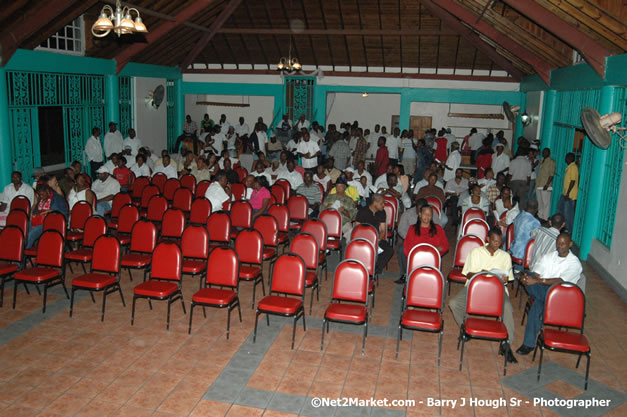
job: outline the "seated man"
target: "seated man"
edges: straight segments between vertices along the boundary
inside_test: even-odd
[[[504,271],[507,273],[500,276],[504,283],[514,280],[510,254],[500,249],[502,242],[502,234],[500,228],[494,227],[489,231],[487,245],[472,249],[468,255],[462,273],[469,281],[476,273],[485,272],[492,270]],[[506,291],[503,309],[503,320],[508,332],[508,347],[506,352],[501,351],[498,353],[507,355],[508,362],[518,363],[512,352],[510,347],[515,335],[515,327],[513,317],[513,311],[510,299]],[[463,322],[466,308],[467,282],[465,288],[461,290],[450,300],[449,305],[455,320],[460,327]]]
[[[538,208],[538,204],[536,200],[528,200],[526,203],[526,208],[514,220],[514,240],[510,249],[512,256],[522,260],[524,257],[525,249],[527,244],[531,238],[530,233],[534,230],[540,227],[540,223],[536,216]]]
[[[223,204],[226,202],[231,200],[231,191],[226,174],[222,171],[220,171],[215,175],[215,180],[208,188],[205,193],[205,197],[211,202],[212,208],[212,213],[223,210]]]
[[[448,217],[452,219],[454,225],[459,225],[459,220],[458,207],[459,197],[463,192],[468,190],[469,184],[468,180],[464,178],[462,169],[457,169],[455,173],[455,177],[447,182],[444,189],[446,198],[447,198],[445,204],[449,209]]]
[[[387,232],[386,215],[384,209],[384,200],[383,195],[377,193],[372,196],[371,202],[368,206],[360,208],[356,215],[355,222],[356,226],[361,223],[369,224],[375,227],[379,234],[379,238],[378,243],[380,252],[377,257],[375,274],[380,274],[386,266],[393,254],[393,248],[387,240]]]
[[[162,162],[160,165],[156,165],[153,174],[154,175],[159,173],[163,173],[169,179],[174,178],[178,178],[178,174],[177,169],[171,162],[170,155],[166,153],[162,158]]]
[[[341,216],[342,224],[342,233],[347,242],[350,240],[350,235],[352,228],[352,221],[357,212],[356,204],[352,198],[346,194],[347,184],[345,180],[341,176],[338,180],[334,189],[336,192],[327,196],[320,207],[321,210],[332,209],[337,209]]]
[[[112,202],[116,194],[120,192],[120,183],[111,175],[106,167],[102,166],[95,172],[98,174],[98,179],[94,181],[91,188],[96,196],[96,210],[98,215],[103,216],[107,210],[110,210]]]
[[[535,239],[534,247],[531,255],[530,270],[533,271],[535,266],[544,255],[554,252],[557,238],[563,230],[565,226],[565,220],[563,215],[559,213],[555,213],[549,220],[550,227],[541,227],[534,230],[530,233],[531,238]]]
[[[318,212],[322,198],[322,194],[319,187],[313,180],[313,175],[311,171],[305,171],[304,176],[304,183],[298,186],[295,191],[297,195],[298,194],[305,197],[307,199],[309,206],[309,212],[308,214],[312,217],[317,217]]]
[[[577,284],[582,272],[582,266],[579,260],[570,250],[573,243],[568,233],[562,232],[558,237],[556,243],[556,250],[543,256],[534,266],[531,273],[522,275],[521,281],[525,286],[530,298],[533,302],[529,311],[523,344],[516,352],[525,356],[535,348],[537,334],[541,329],[546,295],[551,285],[561,282],[569,282]]]

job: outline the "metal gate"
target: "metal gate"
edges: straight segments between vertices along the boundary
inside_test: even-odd
[[[295,122],[303,113],[307,120],[313,120],[314,112],[314,97],[315,77],[286,77],[284,86],[285,88],[285,97],[284,108],[290,120]]]
[[[176,119],[176,107],[175,80],[166,80],[166,108],[167,130],[167,148],[169,152],[175,152],[174,148],[176,143],[177,138],[177,134],[183,133],[175,131]]]
[[[133,87],[132,78],[128,76],[120,76],[118,80],[119,88],[119,112],[120,116],[119,125],[119,130],[125,138],[128,134],[128,130],[134,125],[133,104]]]

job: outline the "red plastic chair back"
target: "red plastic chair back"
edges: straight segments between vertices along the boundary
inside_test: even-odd
[[[190,258],[207,259],[208,255],[208,251],[209,235],[205,227],[190,225],[183,232],[181,241],[182,255],[186,258]]]
[[[268,210],[268,214],[272,216],[277,220],[280,233],[281,232],[289,232],[289,212],[287,207],[283,205],[272,205]]]
[[[117,238],[105,235],[98,237],[93,246],[93,254],[91,266],[92,271],[99,271],[111,273],[119,273],[121,261],[121,251],[120,244]]]
[[[70,218],[70,229],[84,229],[85,223],[92,214],[92,205],[88,202],[83,200],[77,202],[73,207],[71,211]]]
[[[474,219],[479,219],[484,220],[486,219],[485,214],[481,209],[474,207],[470,207],[463,213],[462,220],[462,225],[465,225],[469,220]]]
[[[190,224],[205,225],[212,211],[211,202],[207,199],[203,197],[199,197],[194,200],[191,206],[189,220]]]
[[[547,293],[543,321],[545,325],[559,326],[579,329],[583,328],[585,312],[585,296],[582,291],[576,284],[565,282],[560,282],[552,286]]]
[[[181,238],[185,227],[185,217],[182,211],[177,209],[167,209],[162,218],[161,233],[162,238]]]
[[[151,185],[147,185],[149,186],[144,187],[141,198],[140,207],[140,208],[145,209],[147,209],[149,203],[152,198],[153,197],[160,194],[159,188],[157,186]]]
[[[477,218],[473,218],[464,223],[462,231],[462,235],[472,235],[476,236],[480,238],[485,242],[487,242],[489,230],[489,225],[485,220]]]
[[[239,275],[239,260],[236,252],[232,248],[222,247],[214,248],[209,255],[207,266],[206,281],[207,284],[237,288]]]
[[[386,200],[385,202],[384,200],[384,209],[386,216],[386,225],[388,229],[392,229],[395,227],[396,217],[396,212],[393,204]]]
[[[507,227],[506,234],[506,242],[505,240],[506,245],[506,249],[509,250],[514,240],[514,224],[512,223]]]
[[[285,193],[285,201],[288,201],[291,196],[291,186],[288,180],[282,179],[280,179],[275,182],[275,185],[278,185],[282,187]]]
[[[29,221],[28,214],[24,211],[20,209],[15,209],[10,211],[7,217],[6,222],[6,226],[14,226],[19,228],[22,232],[25,237],[28,230],[28,223]]]
[[[102,236],[106,234],[107,230],[107,226],[106,222],[103,217],[99,216],[91,216],[86,220],[83,234],[82,247],[93,247],[97,239]]]
[[[170,243],[160,243],[155,249],[152,256],[151,279],[155,279],[179,281],[181,280],[182,263],[182,256],[180,248],[176,244]]]
[[[476,236],[472,235],[465,235],[458,241],[455,253],[454,262],[454,267],[460,268],[464,266],[468,255],[472,249],[485,245],[482,239]]]
[[[192,205],[193,195],[192,191],[187,188],[178,188],[174,193],[172,204],[172,207],[180,210],[188,214],[191,210]]]
[[[300,296],[304,295],[305,284],[306,266],[305,262],[298,255],[289,253],[280,256],[275,262],[271,282],[271,292],[277,292]]]
[[[237,236],[235,243],[235,250],[238,255],[241,262],[259,265],[262,263],[262,258],[264,242],[261,234],[259,231],[252,229],[247,229],[241,231]]]
[[[270,190],[272,195],[274,196],[277,202],[277,203],[282,205],[285,204],[287,199],[285,190],[283,186],[277,184],[273,184],[275,185],[272,185]]]
[[[389,195],[384,195],[384,201],[386,201],[393,205],[394,211],[394,220],[395,222],[398,218],[399,206],[399,202],[397,198],[393,196]]]
[[[232,227],[243,228],[252,228],[252,219],[253,211],[252,207],[249,202],[245,201],[235,201],[231,207],[230,213],[231,223]]]
[[[44,219],[43,224],[43,231],[53,230],[59,232],[65,240],[67,223],[65,216],[58,211],[54,211],[47,214]]]
[[[303,196],[298,195],[294,195],[288,199],[288,208],[290,219],[290,221],[306,221],[308,218],[308,211],[309,205],[307,199]]]
[[[351,259],[342,261],[335,270],[333,288],[332,299],[337,300],[352,301],[366,304],[368,295],[369,275],[367,269],[360,261]]]
[[[443,203],[442,202],[438,197],[431,195],[431,196],[424,197],[429,204],[429,205],[434,206],[438,208],[439,212],[441,212],[443,207]]]
[[[351,240],[356,240],[354,239],[362,238],[367,240],[372,243],[375,248],[377,247],[378,243],[378,232],[373,225],[366,224],[359,224],[354,227],[351,233]]]
[[[325,223],[320,220],[307,220],[303,225],[301,231],[305,233],[309,233],[313,235],[317,239],[319,246],[319,250],[326,253],[327,247],[327,237],[328,239],[327,229]]]
[[[325,194],[325,190],[321,183],[315,183],[318,187],[320,190],[321,195],[320,200],[320,204],[322,204],[324,200]]]
[[[120,213],[118,221],[118,233],[131,233],[134,225],[139,219],[139,211],[137,207],[129,204],[122,207]]]
[[[319,216],[320,219],[326,226],[328,234],[328,237],[333,238],[340,239],[342,232],[342,227],[341,214],[337,210],[333,209],[326,209],[321,212]]]
[[[233,183],[235,184],[231,184],[231,188],[233,197],[236,201],[242,200],[245,198],[246,194],[246,188],[244,184],[238,183]]]
[[[0,252],[0,259],[4,261],[22,263],[24,253],[25,237],[21,229],[16,226],[7,225],[0,233],[0,247],[3,248]]]
[[[358,238],[351,241],[346,247],[344,259],[357,260],[366,268],[369,276],[373,277],[374,275],[377,253],[375,248],[369,240]]]
[[[119,217],[120,211],[122,207],[128,204],[131,204],[132,202],[131,196],[127,193],[119,193],[114,196],[112,203],[111,217],[115,219]]]
[[[319,248],[317,240],[312,234],[306,233],[299,233],[292,239],[289,252],[294,253],[300,256],[306,264],[306,268],[314,270],[318,268],[319,254]]]
[[[199,182],[196,186],[195,195],[197,197],[205,197],[205,194],[207,190],[211,184],[211,182],[207,180],[204,180]]]
[[[192,193],[193,195],[196,189],[196,179],[193,175],[189,174],[187,174],[182,176],[180,180],[181,186],[183,188],[189,189]]]
[[[523,268],[525,269],[529,269],[530,267],[531,258],[532,256],[535,244],[535,239],[530,239],[527,244],[525,248],[523,264]]]
[[[248,172],[245,168],[241,167],[239,167],[234,169],[238,176],[239,180],[239,181],[243,183],[245,179],[248,174]]]
[[[173,200],[175,191],[181,188],[181,184],[179,180],[175,178],[169,178],[165,183],[163,189],[163,195],[168,201],[172,201]]]
[[[143,176],[136,178],[136,179],[133,184],[132,194],[132,198],[135,199],[141,199],[143,194],[143,192],[146,186],[150,185],[150,178]]]
[[[153,175],[150,183],[158,187],[159,191],[163,194],[164,192],[165,182],[166,184],[168,178],[167,177],[164,173],[158,173],[154,175]]]
[[[411,249],[407,258],[407,272],[411,272],[417,267],[423,265],[434,267],[439,270],[441,266],[441,257],[439,251],[431,244],[422,243],[415,246]]]
[[[506,220],[507,216],[507,214],[509,210],[505,210],[499,217],[499,220]],[[506,236],[507,234],[507,226],[500,226],[501,231],[503,236]],[[506,238],[504,241],[504,246],[506,242]]]
[[[165,197],[158,195],[153,196],[148,204],[146,218],[151,221],[160,222],[165,212],[168,208],[168,203]]]
[[[29,199],[25,196],[21,195],[19,195],[14,198],[13,199],[10,204],[10,211],[17,209],[23,210],[27,215],[30,215],[31,207],[31,203]]]
[[[420,266],[413,269],[409,275],[407,287],[407,295],[406,299],[407,306],[436,309],[441,310],[443,307],[443,300],[445,284],[444,279],[439,269],[429,266]]]
[[[37,248],[37,253],[35,263],[39,265],[61,268],[63,264],[63,259],[64,237],[58,231],[49,229],[49,230],[44,231],[39,240]]]
[[[257,217],[254,223],[254,229],[259,231],[261,233],[263,240],[265,246],[274,247],[278,246],[278,235],[279,231],[278,224],[277,220],[272,216],[268,215],[261,215]]]
[[[132,229],[130,247],[130,251],[135,252],[148,253],[152,253],[156,247],[157,239],[157,231],[156,227],[152,222],[146,221],[137,221]]]
[[[484,274],[477,274],[470,279],[468,285],[468,289],[466,301],[466,314],[479,315],[495,317],[501,317],[503,313],[504,286],[501,280],[496,276]]]
[[[207,221],[207,228],[209,235],[211,241],[216,242],[230,243],[231,226],[231,222],[230,218],[228,214],[223,212],[215,212],[210,215]]]

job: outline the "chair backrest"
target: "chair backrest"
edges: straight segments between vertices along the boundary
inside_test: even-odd
[[[182,255],[179,246],[173,243],[168,243],[162,242],[155,249],[152,256],[151,271],[151,279],[171,280],[180,281],[181,279],[182,263]]]
[[[238,183],[233,183],[235,184],[231,184],[231,189],[233,197],[236,201],[245,199],[246,193],[246,187],[244,184]]]
[[[152,184],[158,187],[160,193],[163,193],[165,184],[168,178],[167,177],[164,173],[157,173],[152,176],[151,183]]]
[[[436,206],[441,213],[443,206],[443,205],[442,201],[437,197],[433,195],[431,195],[425,197],[426,201],[432,206]]]
[[[259,231],[263,238],[264,246],[275,247],[278,245],[278,232],[279,234],[278,224],[277,220],[273,216],[267,215],[261,215],[256,218],[254,225],[254,229]]]
[[[284,187],[278,184],[273,184],[275,185],[272,185],[270,190],[272,195],[276,198],[277,203],[282,205],[286,203],[286,193]]]
[[[158,195],[153,196],[148,204],[147,209],[146,218],[151,221],[160,222],[165,212],[168,208],[168,203],[165,197]]]
[[[168,201],[172,201],[174,197],[174,194],[177,189],[181,188],[181,184],[179,180],[176,178],[169,178],[165,183],[163,189],[163,195]]]
[[[508,225],[505,236],[506,237],[505,242],[504,241],[506,250],[510,249],[514,240],[514,223],[512,223]]]
[[[485,213],[480,209],[476,207],[470,207],[463,213],[462,218],[462,225],[465,225],[467,221],[468,221],[475,218],[485,220],[486,218]]]
[[[99,271],[111,273],[120,273],[121,253],[120,243],[117,238],[105,235],[98,237],[94,244],[93,254],[91,266],[92,271]]]
[[[307,269],[311,269],[315,270],[318,268],[319,254],[319,248],[317,240],[315,236],[309,233],[303,233],[298,234],[292,239],[289,252],[297,254],[302,258],[306,265]]]
[[[409,273],[419,266],[424,265],[431,266],[439,270],[441,267],[441,256],[438,250],[432,244],[422,243],[415,246],[411,249],[407,258],[407,271],[400,271]]]
[[[211,184],[211,182],[207,180],[204,180],[199,182],[196,186],[195,195],[197,197],[204,197],[207,190]]]
[[[185,228],[185,218],[184,214],[181,210],[177,209],[167,209],[163,215],[162,219],[161,232],[161,237],[177,238],[181,238],[182,235]]]
[[[262,263],[263,246],[264,244],[262,235],[259,231],[252,229],[243,229],[237,236],[235,242],[235,249],[242,263],[249,263],[259,265]]]
[[[22,231],[23,235],[26,235],[28,228],[28,223],[29,221],[28,214],[24,211],[20,209],[14,209],[9,212],[6,221],[6,226],[13,226],[17,227]]]
[[[270,291],[289,294],[304,297],[305,284],[306,266],[304,261],[298,254],[288,253],[280,256],[276,261],[273,268]]]
[[[148,207],[149,202],[152,198],[153,196],[161,194],[160,193],[160,191],[158,187],[154,185],[148,185],[144,187],[141,197],[140,207],[144,209]]]
[[[279,231],[282,232],[289,232],[289,212],[288,208],[284,205],[280,205],[276,204],[278,205],[273,205],[268,209],[268,213],[276,219],[278,223]]]
[[[339,263],[335,271],[334,276],[332,299],[357,302],[367,304],[369,279],[369,275],[365,266],[357,260],[348,259]]]
[[[395,208],[393,204],[386,200],[385,202],[384,200],[384,209],[386,216],[386,225],[388,229],[392,229],[395,227],[396,219],[396,213]]]
[[[501,317],[503,314],[503,304],[505,291],[503,283],[497,276],[478,273],[469,280],[466,301],[466,314],[478,315],[496,317]]]
[[[39,240],[37,248],[37,253],[35,263],[39,265],[61,268],[63,263],[64,236],[56,230],[49,230],[44,231]]]
[[[114,197],[112,203],[111,218],[118,218],[120,213],[121,208],[127,204],[131,204],[132,201],[131,196],[127,193],[117,193]],[[139,178],[145,178],[144,176]]]
[[[93,247],[97,239],[107,233],[107,224],[104,218],[100,216],[96,215],[89,217],[85,223],[83,235],[82,246],[85,247]]]
[[[92,215],[92,205],[86,201],[82,200],[75,203],[71,211],[70,220],[70,229],[84,229],[86,220]]]
[[[454,260],[453,267],[463,267],[466,261],[466,259],[471,250],[477,247],[483,246],[484,244],[483,240],[477,236],[471,235],[466,235],[461,237],[457,243]]]
[[[211,213],[212,209],[211,202],[204,197],[199,197],[194,199],[191,205],[189,220],[190,224],[205,225]]]
[[[489,230],[489,225],[485,220],[477,218],[473,218],[464,223],[462,230],[462,235],[474,235],[480,238],[485,242],[487,242]]]
[[[394,220],[396,221],[398,218],[399,206],[399,202],[397,198],[391,195],[387,194],[385,195],[384,196],[384,201],[386,201],[393,205],[394,211]]]
[[[242,167],[238,167],[234,169],[238,176],[240,182],[244,182],[245,179],[248,174],[248,171],[246,170],[247,169]]]
[[[191,225],[186,227],[182,235],[181,243],[182,253],[183,257],[191,258],[206,259],[208,255],[208,250],[209,234],[204,226]]]
[[[371,242],[376,249],[378,242],[378,232],[373,225],[367,224],[361,223],[363,224],[356,225],[353,229],[351,233],[351,240],[362,238],[367,240]]]
[[[193,195],[192,191],[187,188],[178,188],[174,193],[172,204],[172,208],[176,208],[188,213],[191,209],[193,199]]]
[[[232,227],[245,228],[252,228],[252,219],[253,211],[252,207],[250,203],[246,201],[235,201],[231,207],[230,213],[231,223]]]
[[[137,221],[132,229],[130,245],[130,250],[134,252],[149,253],[153,253],[157,240],[157,231],[156,227],[152,222],[146,221]]]
[[[17,195],[19,196],[14,197],[11,202],[10,205],[10,210],[8,211],[12,211],[15,209],[20,209],[27,213],[27,215],[30,215],[31,207],[31,203],[29,199],[25,196],[21,195]]]
[[[18,226],[7,225],[0,233],[0,247],[3,248],[0,252],[0,258],[4,261],[15,262],[22,263],[24,253],[25,237],[22,230]]]
[[[319,250],[326,253],[327,247],[327,240],[328,236],[327,229],[325,223],[320,220],[309,219],[305,222],[302,227],[301,231],[303,232],[312,234],[317,239],[319,246]]]
[[[350,241],[346,247],[345,252],[344,259],[348,259],[357,260],[365,266],[370,277],[374,277],[374,273],[376,264],[377,251],[370,241],[362,238],[358,238]]]
[[[436,205],[434,205],[430,204],[431,207],[435,215],[436,214],[439,218],[441,215],[441,209]]]
[[[43,223],[43,230],[45,231],[50,230],[54,230],[58,232],[65,238],[66,234],[67,221],[64,215],[57,211],[53,211],[45,215]]]
[[[304,196],[298,195],[292,195],[288,200],[288,209],[291,221],[304,221],[308,219],[308,210],[309,206],[308,201]]]
[[[444,302],[444,295],[445,281],[440,270],[431,266],[423,265],[412,269],[408,276],[406,303],[407,306],[437,309],[442,310]]]
[[[320,190],[320,196],[321,194],[320,200],[320,204],[322,204],[324,200],[325,194],[325,190],[321,183],[315,183],[318,187]]]
[[[129,204],[121,207],[120,214],[118,220],[118,233],[131,233],[132,229],[134,225],[139,219],[139,211],[137,207],[133,205]]]
[[[213,212],[209,217],[206,224],[209,235],[211,241],[217,242],[230,243],[231,225],[231,221],[229,215],[225,212]]]
[[[144,188],[150,184],[150,178],[148,177],[143,176],[141,177],[136,178],[133,184],[132,197],[134,199],[140,199],[142,196]]]
[[[546,295],[546,300],[543,321],[544,325],[560,326],[578,329],[583,329],[585,313],[585,296],[580,287],[573,283],[567,282],[559,282],[551,286]]]
[[[184,174],[180,179],[181,187],[184,188],[189,189],[192,193],[193,194],[195,192],[196,188],[196,179],[193,175],[189,174]]]
[[[216,247],[211,252],[208,258],[206,278],[206,283],[214,285],[225,286],[236,288],[238,287],[239,269],[239,259],[234,249],[225,247]]]
[[[321,212],[319,216],[320,219],[326,226],[329,238],[341,239],[342,231],[342,226],[341,215],[338,210],[332,209],[326,209]]]
[[[279,179],[274,183],[277,185],[281,186],[283,189],[285,193],[285,201],[288,201],[291,196],[291,186],[288,180],[283,179]]]
[[[534,249],[535,243],[535,239],[531,239],[527,242],[524,253],[523,266],[524,269],[529,269],[530,267],[531,260]]]

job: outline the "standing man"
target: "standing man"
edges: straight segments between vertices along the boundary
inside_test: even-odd
[[[384,269],[392,256],[394,252],[393,248],[387,240],[387,234],[386,215],[384,209],[384,197],[380,194],[377,193],[372,196],[371,202],[368,206],[360,208],[357,213],[355,220],[356,225],[363,223],[372,225],[377,230],[379,235],[378,244],[380,250],[381,250],[377,257],[375,274],[380,274]]]
[[[361,128],[356,129],[357,133],[355,148],[353,154],[353,161],[352,165],[355,166],[360,162],[364,162],[369,145],[368,141],[364,138],[363,133]]]
[[[139,148],[141,148],[142,144],[140,140],[136,136],[136,131],[131,127],[128,131],[128,136],[123,142],[123,148],[125,149],[130,146],[130,155],[132,158],[134,160],[138,153]]]
[[[190,115],[186,115],[186,117],[185,121],[183,125],[183,131],[186,135],[195,137],[198,130],[198,126],[197,126],[196,122],[193,121]]]
[[[290,133],[292,129],[292,122],[288,119],[288,114],[284,114],[282,119],[279,122],[276,128],[276,134],[284,149],[285,148],[290,139]]]
[[[400,130],[398,127],[393,129],[393,134],[386,137],[386,145],[388,149],[388,156],[390,161],[389,162],[395,165],[398,163],[399,154],[400,136]]]
[[[460,167],[462,159],[461,153],[459,151],[459,145],[457,142],[453,142],[451,146],[451,151],[444,165],[444,170],[443,179],[445,183],[455,178],[456,171]]]
[[[235,125],[234,128],[234,132],[240,139],[243,143],[245,143],[247,139],[250,132],[249,126],[245,123],[245,121],[244,117],[240,117],[239,120],[239,124]]]
[[[568,153],[565,158],[567,166],[564,176],[564,178],[562,194],[558,203],[558,211],[564,215],[566,224],[566,230],[570,233],[572,233],[575,214],[576,204],[578,193],[579,172],[578,167],[575,162],[575,157],[574,153]]]
[[[121,153],[123,149],[123,139],[121,133],[117,129],[117,123],[111,121],[109,124],[109,132],[106,133],[104,139],[104,148],[105,156],[108,157],[114,153]]]
[[[302,167],[309,171],[313,171],[317,167],[318,163],[318,158],[320,155],[320,149],[317,143],[311,140],[308,132],[303,132],[303,139],[298,145],[297,149],[297,153],[301,156],[302,160]]]
[[[538,217],[543,220],[547,220],[549,216],[550,212],[551,197],[553,188],[553,181],[556,165],[555,161],[550,157],[550,148],[544,148],[542,152],[542,159],[539,165],[536,181],[536,194],[538,202]]]
[[[351,153],[348,142],[344,138],[340,136],[335,142],[331,148],[329,152],[329,156],[334,159],[336,168],[342,171],[346,168],[350,159]]]
[[[494,155],[491,168],[493,169],[495,175],[497,176],[501,173],[507,175],[509,171],[510,165],[510,158],[504,153],[505,145],[501,143],[496,145],[496,155]]]
[[[310,123],[306,118],[304,113],[302,114],[301,114],[299,118],[294,125],[294,129],[300,132],[303,129],[309,130]]]
[[[87,160],[89,164],[92,177],[96,178],[96,172],[99,167],[103,165],[103,151],[101,142],[99,137],[101,132],[100,128],[94,127],[92,130],[92,135],[87,141],[85,145],[85,152]]]
[[[513,195],[518,197],[520,206],[524,208],[530,184],[530,180],[532,171],[532,167],[526,151],[522,149],[518,150],[516,158],[511,162],[509,171],[511,176],[510,187],[512,189]]]

